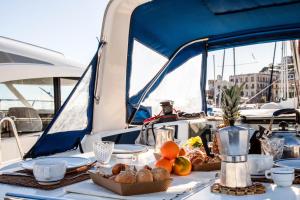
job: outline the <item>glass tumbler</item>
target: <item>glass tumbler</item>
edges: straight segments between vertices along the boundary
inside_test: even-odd
[[[93,149],[95,156],[96,160],[101,164],[108,164],[111,158],[113,152],[114,146],[114,142],[110,141],[103,141],[99,140],[101,141],[95,141],[93,144]]]

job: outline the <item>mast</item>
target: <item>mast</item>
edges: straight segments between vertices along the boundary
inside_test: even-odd
[[[214,103],[216,107],[217,104],[216,99],[217,101],[216,96],[216,90],[217,92],[216,87],[216,83],[215,85],[216,81],[216,79],[215,66],[216,68],[215,63],[215,55],[213,55],[213,66],[214,80],[214,85],[213,83],[214,89]]]
[[[218,106],[220,109],[221,105],[222,91],[221,93],[223,79],[224,73],[225,59],[225,50],[224,48],[223,55],[222,67],[221,82],[219,92],[219,99]]]
[[[233,47],[233,63],[234,73],[234,77],[236,74],[236,63],[235,60],[236,62],[235,57],[235,47]]]
[[[300,41],[298,40],[293,40],[295,41],[290,41],[291,46],[291,50],[293,58],[294,72],[294,81],[295,87],[294,92],[295,90],[294,97],[294,98],[297,97],[297,102],[295,102],[295,108],[298,108],[299,102],[299,83],[299,65],[300,57],[299,52],[300,54],[299,43]]]
[[[275,41],[274,48],[273,57],[271,69],[270,80],[269,84],[270,86],[268,89],[268,93],[267,102],[271,102],[272,92],[273,77],[274,69],[274,65],[276,53],[277,44]]]

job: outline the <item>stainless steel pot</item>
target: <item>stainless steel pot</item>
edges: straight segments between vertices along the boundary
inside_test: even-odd
[[[174,139],[175,133],[175,129],[173,127],[169,127],[163,126],[164,127],[154,129],[155,135],[155,152],[159,152],[161,147],[165,142],[169,141],[173,141]]]
[[[270,127],[269,127],[271,131],[269,135],[269,137],[274,138],[283,138],[284,140],[284,145],[282,158],[299,158],[300,156],[300,136],[298,130],[298,126],[300,118],[300,114],[298,110],[294,109],[283,109],[277,111],[273,113],[273,116],[270,123]],[[288,123],[284,121],[280,122],[279,124],[279,128],[277,129],[272,129],[273,122],[274,118],[284,114],[296,114],[295,124],[295,128],[290,128]]]
[[[255,130],[237,126],[230,126],[220,129],[216,134],[221,156],[222,155],[231,156],[237,156],[246,155],[248,154],[249,146],[249,139],[251,136],[252,132]]]

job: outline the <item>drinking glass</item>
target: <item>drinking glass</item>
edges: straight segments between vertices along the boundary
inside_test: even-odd
[[[103,141],[99,140],[101,141],[95,141],[93,145],[93,149],[96,159],[100,164],[104,164],[104,165],[108,164],[111,158],[113,152],[114,146],[114,142],[110,141]]]

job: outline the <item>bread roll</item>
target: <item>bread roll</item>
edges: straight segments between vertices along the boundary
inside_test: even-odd
[[[119,183],[124,183],[131,184],[136,182],[136,176],[134,171],[130,170],[125,170],[127,171],[122,171],[115,177],[115,181]]]
[[[166,169],[162,168],[155,168],[151,170],[153,176],[153,180],[156,181],[160,181],[165,180],[170,178],[170,174]]]
[[[146,169],[142,169],[138,171],[136,176],[137,182],[153,182],[153,176],[150,170]]]

